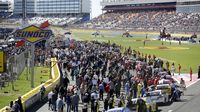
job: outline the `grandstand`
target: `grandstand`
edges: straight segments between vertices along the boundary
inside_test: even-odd
[[[103,0],[101,4],[103,8],[102,9],[105,13],[94,19],[82,25],[81,27],[88,28],[93,28],[114,29],[127,29],[131,30],[152,31],[159,31],[163,28],[166,27],[168,32],[199,32],[200,30],[200,20],[199,22],[200,16],[200,0]]]

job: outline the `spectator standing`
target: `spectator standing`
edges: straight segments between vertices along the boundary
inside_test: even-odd
[[[18,97],[18,100],[17,101],[19,105],[19,108],[20,112],[24,112],[23,109],[21,98],[22,97]]]
[[[178,70],[180,76],[181,67],[180,63],[179,65],[178,63]]]
[[[169,62],[167,60],[166,65],[166,69],[169,70]]]
[[[115,85],[115,89],[116,97],[118,98],[120,96],[120,92],[121,86],[120,82],[117,82]]]
[[[91,112],[95,112],[95,107],[96,105],[94,97],[91,97]]]
[[[56,105],[57,97],[57,93],[53,92],[52,97],[52,103],[53,111],[57,111],[56,108],[57,110]]]
[[[176,64],[172,63],[172,68],[171,69],[173,77],[174,76],[175,70],[175,65]]]
[[[182,78],[181,77],[180,84],[181,86],[185,91],[186,87],[185,80]]]
[[[52,105],[52,99],[53,91],[51,91],[48,95],[48,99],[49,105],[48,109],[51,110],[53,110]]]
[[[105,90],[108,95],[110,91],[110,85],[108,84],[106,84]]]
[[[130,87],[129,89],[129,85],[128,80],[125,85],[125,94],[127,98],[129,91]]]
[[[80,98],[79,97],[77,94],[77,92],[75,92],[75,93],[72,97],[72,103],[74,112],[78,112],[78,106]]]
[[[111,96],[111,97],[108,102],[109,108],[110,109],[114,108],[114,96]]]
[[[108,108],[109,103],[108,105],[109,99],[109,97],[106,97],[105,101],[104,99],[104,109],[105,111],[109,109]]]
[[[190,66],[190,81],[192,81],[192,68]]]
[[[102,82],[99,86],[99,94],[100,100],[103,100],[104,87]]]
[[[15,102],[12,108],[13,112],[20,112],[20,106],[18,102],[19,101],[15,101]]]
[[[199,65],[198,72],[198,78],[200,78],[200,67]]]
[[[66,96],[66,100],[67,108],[67,112],[71,112],[71,104],[72,103],[71,99],[72,101],[71,96],[69,91]]]
[[[137,86],[137,97],[139,98],[141,95],[142,86],[141,81]]]
[[[40,98],[41,102],[44,98],[44,95],[46,90],[44,86],[44,84],[40,89],[40,95],[41,95],[40,97],[41,99]]]
[[[14,103],[13,105],[13,101],[11,101],[10,104],[10,110],[9,108],[10,112],[14,112],[13,107]]]
[[[64,103],[62,97],[62,95],[60,95],[56,102],[57,104],[57,106],[58,112],[63,112]]]

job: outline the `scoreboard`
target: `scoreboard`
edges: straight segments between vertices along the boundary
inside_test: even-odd
[[[6,62],[5,53],[2,51],[0,51],[0,73],[5,72],[5,70],[6,66],[5,68]]]

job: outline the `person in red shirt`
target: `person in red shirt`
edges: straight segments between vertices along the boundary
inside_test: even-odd
[[[192,81],[192,68],[190,66],[190,81]]]
[[[110,85],[108,83],[105,88],[106,93],[109,93],[110,89]]]

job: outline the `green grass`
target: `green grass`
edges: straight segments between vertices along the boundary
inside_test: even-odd
[[[6,84],[6,87],[1,89],[0,92],[0,109],[8,105],[9,105],[10,100],[11,101],[13,101],[18,98],[18,97],[23,95],[31,90],[32,90],[30,81],[30,73],[28,76],[29,80],[26,80],[26,68],[19,77],[19,79],[14,82],[14,85],[15,91],[12,90],[12,87],[10,82],[8,87]],[[41,84],[41,81],[47,81],[49,78],[49,73],[50,75],[49,70],[49,68],[45,67],[35,67],[35,78],[34,76],[35,82],[35,87]],[[48,71],[47,73],[41,73],[41,71],[44,71],[42,70]],[[8,92],[8,94],[6,94],[3,92]]]
[[[111,34],[107,34],[104,32],[104,37],[95,37],[90,34],[95,31],[88,30],[90,31],[84,31],[74,30],[73,33],[73,38],[81,40],[95,40],[108,42],[109,40],[111,43],[115,43],[127,48],[130,46],[131,48],[141,52],[142,53],[147,54],[156,55],[156,56],[169,61],[170,63],[175,62],[175,64],[176,68],[178,64],[181,64],[182,68],[181,72],[184,73],[189,73],[189,68],[192,67],[194,73],[197,73],[198,67],[199,65],[200,67],[200,58],[199,60],[200,54],[200,45],[186,44],[178,45],[178,43],[172,43],[171,46],[168,42],[164,42],[164,46],[177,47],[185,47],[190,49],[186,50],[167,50],[155,49],[157,50],[142,49],[139,47],[143,47],[143,40],[145,40],[145,34],[131,34],[135,37],[129,38],[123,38],[119,35],[118,35],[111,37]],[[161,46],[162,42],[155,40],[151,41],[146,42],[146,46],[144,47],[150,47]],[[152,38],[158,36],[154,34],[149,34],[148,37],[148,39]],[[107,36],[109,35],[110,37]]]

